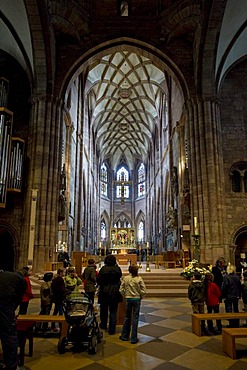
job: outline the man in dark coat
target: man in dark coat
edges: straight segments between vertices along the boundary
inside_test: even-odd
[[[118,304],[120,300],[120,295],[119,291],[120,283],[120,279],[122,276],[122,272],[120,268],[116,262],[116,257],[113,255],[108,255],[105,259],[105,265],[101,268],[97,277],[97,282],[99,286],[99,292],[100,314],[100,327],[105,330],[107,329],[108,313],[109,311],[109,334],[112,335],[116,333],[116,327]]]
[[[21,303],[22,297],[25,292],[27,285],[25,280],[20,274],[12,272],[4,271],[0,270],[0,337],[2,344],[3,356],[3,360],[6,370],[17,370],[17,355],[18,343],[17,336],[15,315],[15,311],[20,303]]]

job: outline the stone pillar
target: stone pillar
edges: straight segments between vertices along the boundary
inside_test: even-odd
[[[35,229],[33,259],[33,267],[34,271],[43,271],[45,261],[51,261],[55,252],[55,246],[57,242],[58,226],[58,210],[60,167],[60,148],[61,142],[60,138],[61,116],[61,103],[48,96],[43,97],[38,97],[33,100],[30,122],[30,128],[27,157],[30,159],[28,177],[28,186],[24,214],[24,227],[22,233],[22,253],[28,257],[28,243],[30,235],[31,197],[31,189],[37,189],[36,225]]]
[[[226,243],[223,232],[224,216],[225,204],[223,194],[224,183],[223,170],[223,163],[221,151],[220,126],[218,108],[218,103],[214,100],[200,100],[196,101],[189,101],[187,105],[187,118],[189,126],[188,134],[189,142],[189,166],[190,178],[191,200],[191,220],[196,216],[198,220],[199,233],[201,237],[201,262],[206,263],[213,262],[218,256],[225,255],[226,249]],[[193,226],[191,224],[192,233],[194,233]]]

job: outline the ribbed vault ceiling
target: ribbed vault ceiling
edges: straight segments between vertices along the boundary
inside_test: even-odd
[[[103,57],[92,66],[88,74],[88,84],[90,87],[88,91],[88,99],[90,119],[94,130],[97,148],[100,154],[101,160],[109,159],[113,168],[117,165],[122,158],[125,158],[130,168],[133,168],[136,160],[140,160],[145,161],[148,154],[149,146],[150,142],[153,138],[156,125],[160,120],[161,113],[164,106],[166,86],[164,73],[153,64],[151,60],[137,53],[126,51],[119,51]]]

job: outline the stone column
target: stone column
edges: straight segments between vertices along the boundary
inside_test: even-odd
[[[224,183],[223,170],[223,163],[221,149],[220,126],[218,108],[218,103],[214,100],[201,100],[187,102],[187,119],[189,126],[188,134],[189,144],[189,164],[191,197],[191,219],[196,216],[198,220],[199,233],[201,237],[201,263],[213,262],[219,255],[225,255],[226,249],[226,244],[223,232],[224,216],[225,204],[223,194]],[[192,223],[191,228],[194,234],[193,224]]]
[[[34,243],[34,250],[33,267],[34,271],[42,271],[44,266],[44,262],[52,260],[57,241],[58,225],[58,220],[57,216],[58,212],[59,187],[60,169],[60,150],[61,142],[60,138],[61,116],[61,104],[55,99],[49,96],[37,97],[32,100],[32,108],[30,122],[30,129],[27,155],[30,161],[28,171],[28,184],[26,200],[24,211],[24,227],[22,233],[22,241],[23,247],[21,248],[24,258],[28,258],[28,247],[31,206],[31,189],[38,189]]]

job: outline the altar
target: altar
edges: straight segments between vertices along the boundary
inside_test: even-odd
[[[121,265],[136,264],[137,262],[137,255],[135,254],[114,254],[119,265]]]

